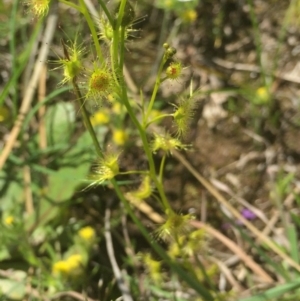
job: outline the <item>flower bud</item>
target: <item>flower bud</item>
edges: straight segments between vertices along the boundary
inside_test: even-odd
[[[176,53],[177,52],[175,48],[174,47],[170,47],[166,49],[165,54],[166,59],[169,59],[173,57]]]

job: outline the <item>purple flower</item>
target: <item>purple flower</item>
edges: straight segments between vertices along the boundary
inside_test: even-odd
[[[248,220],[252,220],[256,219],[256,215],[249,209],[245,208],[241,210],[241,213],[244,218]]]

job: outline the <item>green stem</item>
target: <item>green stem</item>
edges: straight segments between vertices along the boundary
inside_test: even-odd
[[[79,0],[81,8],[81,11],[85,18],[87,22],[91,32],[94,43],[96,50],[97,55],[99,60],[103,63],[104,62],[104,58],[102,52],[99,42],[98,36],[92,19],[83,0]]]
[[[165,65],[166,59],[164,55],[163,58],[161,60],[158,72],[156,78],[155,84],[152,95],[150,101],[149,105],[148,106],[146,114],[145,113],[144,124],[148,123],[147,122],[147,120],[154,104],[159,87],[161,83],[161,74],[163,69],[164,63]]]
[[[114,26],[114,21],[112,17],[107,8],[107,7],[103,1],[104,0],[99,0],[99,3],[105,14],[109,22],[112,27]]]
[[[77,97],[80,104],[82,114],[84,122],[85,125],[92,139],[94,146],[99,157],[102,158],[104,157],[103,152],[100,146],[93,127],[90,121],[90,119],[88,115],[88,113],[85,107],[83,98],[81,94],[80,90],[76,82],[76,81],[75,77],[72,81],[72,83],[76,96]]]
[[[124,14],[124,12],[127,0],[121,0],[120,6],[119,9],[118,16],[116,24],[116,28],[113,28],[118,31],[119,27],[120,29],[121,24]]]
[[[113,67],[112,67],[115,74],[120,73],[118,69],[119,67],[119,30],[116,30],[116,28],[113,32],[113,43],[111,47],[112,47],[112,63]]]
[[[121,68],[119,68],[119,74],[118,78],[120,79],[121,97],[122,101],[125,106],[130,117],[135,126],[138,130],[143,143],[143,147],[147,157],[150,171],[150,175],[156,186],[160,196],[165,209],[172,210],[170,205],[166,197],[162,183],[158,180],[157,176],[154,162],[152,154],[147,138],[145,130],[137,119],[135,114],[129,102],[127,94],[126,85],[124,79],[123,73]],[[120,56],[124,56],[125,47],[124,42],[124,36],[121,35],[120,48]]]
[[[170,205],[165,195],[162,183],[161,184],[157,178],[155,166],[151,150],[149,144],[147,140],[146,132],[137,119],[135,114],[132,109],[129,102],[127,94],[123,76],[120,76],[121,86],[122,90],[122,94],[121,97],[123,102],[132,121],[138,130],[140,136],[142,140],[144,150],[148,160],[150,175],[156,186],[163,203],[166,210],[167,209],[172,210]]]
[[[149,173],[149,171],[133,170],[129,170],[131,171],[121,172],[117,173],[120,175],[138,174],[143,174],[148,175]]]
[[[119,30],[124,11],[126,0],[122,0],[120,7],[117,21],[113,33],[112,56],[113,66],[113,70],[115,73],[115,77],[119,79],[120,85],[118,91],[120,98],[125,106],[130,117],[136,128],[138,129],[148,161],[149,165],[150,175],[152,179],[156,186],[163,204],[165,208],[171,210],[170,205],[165,195],[164,190],[162,184],[158,181],[154,162],[150,148],[147,139],[146,135],[145,130],[141,125],[137,119],[135,114],[129,102],[127,94],[126,85],[124,80],[123,71],[123,67],[125,48],[125,28],[121,28],[121,35]],[[120,63],[118,62],[120,57]],[[160,69],[162,70],[162,66]]]
[[[160,183],[164,182],[163,181],[163,173],[165,165],[166,155],[164,155],[162,159],[160,164],[159,179]]]
[[[117,61],[118,61],[118,54],[114,46],[115,37],[114,39],[113,37],[113,42],[110,47],[110,56],[112,59],[111,68],[114,80],[115,80],[117,87],[119,84],[117,77],[117,64],[114,63]],[[118,93],[120,93],[119,89],[117,89],[118,91]],[[116,52],[116,56],[115,54]]]
[[[174,114],[163,114],[161,115],[160,115],[156,117],[150,121],[145,125],[145,128],[148,128],[149,125],[163,118],[170,117],[174,116],[172,115]]]
[[[119,44],[121,49],[122,45],[122,42],[120,45],[119,38],[119,30],[124,13],[124,11],[126,3],[127,0],[121,0],[120,6],[119,9],[117,21],[114,23],[113,32],[113,54],[112,59],[114,67],[115,72],[122,73],[122,68],[120,72],[117,70],[119,67]]]
[[[125,38],[126,28],[123,26],[121,26],[121,40],[120,55],[120,59],[119,66],[120,70],[123,70],[124,60],[125,53],[124,50],[125,42]]]

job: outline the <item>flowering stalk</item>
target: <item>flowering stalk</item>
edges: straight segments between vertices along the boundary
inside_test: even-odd
[[[162,114],[154,118],[148,122],[147,123],[145,126],[145,128],[148,128],[150,124],[151,124],[158,121],[159,120],[167,117],[171,117],[174,115],[172,114]]]
[[[166,197],[162,183],[158,180],[155,166],[152,154],[147,138],[146,134],[145,129],[140,123],[137,118],[129,102],[127,92],[126,86],[123,74],[123,59],[125,51],[125,34],[119,34],[119,28],[123,16],[126,0],[122,0],[120,6],[117,24],[114,29],[112,50],[113,48],[113,63],[115,67],[115,71],[119,80],[120,84],[120,98],[125,106],[130,117],[132,121],[138,130],[140,136],[142,140],[144,150],[148,160],[150,176],[154,183],[157,189],[165,209],[172,210],[170,205]],[[118,61],[119,56],[122,60],[120,58],[120,65]],[[155,94],[156,95],[159,85],[158,83],[157,89]],[[154,104],[155,95],[152,100]],[[161,68],[161,72],[164,64],[164,61]],[[117,64],[115,61],[116,58]],[[121,11],[123,8],[123,12]]]
[[[148,121],[148,118],[153,107],[154,101],[155,101],[158,90],[161,83],[161,76],[166,59],[165,54],[161,60],[156,78],[155,84],[150,101],[149,105],[148,106],[147,111],[144,118],[144,122],[143,122],[146,129],[146,125]]]

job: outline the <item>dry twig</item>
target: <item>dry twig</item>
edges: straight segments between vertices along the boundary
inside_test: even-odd
[[[202,176],[199,173],[180,153],[174,150],[173,154],[194,176],[218,201],[221,204],[227,208],[232,214],[236,218],[242,222],[260,241],[264,243],[278,255],[282,259],[286,261],[290,266],[295,268],[296,270],[300,272],[300,265],[298,264],[290,257],[285,253],[268,237],[261,232],[251,223],[246,219],[219,193],[219,191],[214,188],[213,185]]]
[[[131,297],[129,288],[127,285],[119,268],[114,254],[114,250],[110,230],[110,210],[106,208],[105,215],[105,233],[106,245],[107,251],[114,275],[117,281],[118,286],[122,294],[123,298],[124,301],[133,301],[132,297]]]
[[[35,67],[27,88],[25,92],[19,112],[13,128],[10,134],[9,139],[6,143],[0,157],[0,170],[3,167],[11,151],[20,132],[24,119],[30,108],[30,107],[43,67],[48,55],[49,50],[49,46],[51,42],[55,32],[58,17],[55,11],[53,10],[48,17],[41,48],[39,52],[39,55],[36,61]]]

